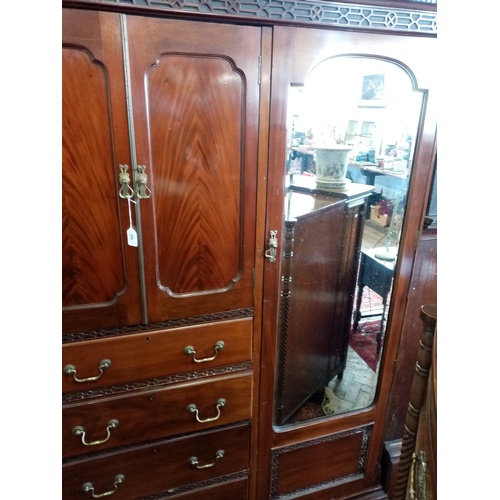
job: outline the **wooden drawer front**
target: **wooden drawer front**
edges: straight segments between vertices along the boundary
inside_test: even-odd
[[[179,488],[194,483],[209,481],[213,478],[249,469],[249,425],[241,425],[229,429],[214,431],[210,431],[192,436],[175,439],[126,450],[113,452],[98,457],[79,460],[63,465],[62,479],[63,483],[63,498],[68,500],[87,499],[91,498],[91,493],[82,491],[82,484],[92,482],[95,496],[114,489],[113,480],[119,473],[124,476],[123,482],[118,485],[112,497],[118,499],[134,499],[160,492]],[[190,457],[196,457],[200,466],[215,464],[211,467],[196,469],[190,462]],[[180,498],[199,498],[205,500],[211,496],[195,496],[187,495]],[[223,449],[223,456],[216,461],[216,453]],[[231,498],[247,498],[244,496]]]
[[[213,378],[198,382],[161,389],[144,391],[124,396],[118,396],[73,404],[63,407],[62,424],[63,457],[89,453],[127,444],[138,443],[149,440],[190,432],[198,431],[221,425],[251,419],[252,375],[247,372],[230,376]],[[83,445],[82,435],[73,435],[74,427],[81,427],[85,432],[85,442],[106,441],[95,445]],[[213,420],[203,423],[197,422],[195,413],[187,412],[187,406],[194,403],[198,410],[199,420]],[[109,430],[109,439],[105,440],[109,421],[118,420],[118,426]],[[215,419],[218,413],[217,402],[220,398],[225,398],[225,405],[220,408],[220,417]]]
[[[248,479],[246,476],[245,478],[226,482],[222,484],[215,485],[174,496],[171,500],[248,500]]]
[[[273,467],[274,473],[272,490],[273,494],[272,498],[278,498],[283,495],[321,485],[334,485],[336,481],[355,480],[363,477],[369,438],[371,431],[371,426],[357,429],[278,449],[273,451]]]
[[[241,319],[195,326],[191,326],[132,335],[66,344],[62,347],[63,385],[63,393],[88,390],[101,387],[198,370],[233,364],[251,360],[252,346],[252,318]],[[76,382],[73,373],[65,374],[65,367],[71,365],[75,367],[77,379],[93,378],[100,374],[99,366],[102,360],[111,360],[111,366],[102,370],[102,374],[96,381]],[[185,354],[184,349],[190,345],[194,348],[196,360],[211,358],[217,353],[216,357],[210,361],[196,362],[191,355]],[[216,352],[214,348],[218,341],[224,341],[224,347]]]

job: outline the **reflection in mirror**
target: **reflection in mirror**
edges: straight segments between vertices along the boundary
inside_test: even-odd
[[[291,84],[288,98],[287,155],[283,236],[282,241],[282,272],[275,424],[284,425],[333,416],[369,406],[374,400],[384,342],[399,241],[404,221],[406,199],[422,102],[422,93],[413,90],[413,83],[407,71],[393,63],[373,58],[344,56],[325,60],[312,70],[305,81]]]

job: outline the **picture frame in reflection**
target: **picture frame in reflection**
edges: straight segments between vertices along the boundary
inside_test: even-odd
[[[386,106],[384,95],[385,87],[385,74],[370,74],[362,77],[361,88],[361,96],[357,107],[377,107],[382,108]]]

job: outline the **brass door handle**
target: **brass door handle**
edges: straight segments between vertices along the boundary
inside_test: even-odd
[[[276,262],[278,243],[278,241],[276,237],[277,235],[277,230],[271,230],[270,233],[270,237],[268,243],[268,248],[265,253],[265,257],[269,259],[269,262],[273,263]]]
[[[418,454],[414,452],[412,455],[412,461],[410,474],[409,497],[410,500],[427,500],[427,487],[426,483],[427,465],[426,455],[424,451],[420,451]]]
[[[119,177],[119,182],[120,186],[119,194],[120,198],[125,199],[129,199],[133,197],[134,192],[130,185],[130,176],[128,172],[128,165],[119,165],[120,172]]]
[[[142,199],[148,199],[151,195],[151,191],[147,185],[147,175],[145,172],[146,166],[142,165],[137,165],[137,172],[135,176],[135,182],[136,188],[137,198]]]

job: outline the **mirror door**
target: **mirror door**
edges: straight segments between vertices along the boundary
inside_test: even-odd
[[[431,182],[436,136],[435,103],[430,90],[435,72],[432,63],[435,40],[424,38],[322,29],[273,27],[272,76],[268,83],[271,89],[265,237],[267,245],[261,252],[270,256],[275,252],[276,260],[265,259],[264,273],[259,414],[259,490],[262,498],[280,498],[318,487],[339,497],[352,490],[354,481],[360,489],[372,487],[377,477],[394,374],[416,248],[424,218],[427,193]],[[380,115],[391,111],[390,101],[385,93],[385,107],[368,106],[361,101],[376,101],[382,93],[370,93],[365,76],[384,74],[392,70],[404,80],[404,88],[417,96],[417,116],[399,145],[380,133],[381,123],[395,125],[392,118],[384,121]],[[394,148],[408,153],[406,195],[401,227],[392,228],[372,219],[384,213],[384,208],[371,210],[389,189],[369,180],[370,170],[385,167],[378,159],[399,159]],[[381,324],[380,353],[370,369],[373,383],[364,400],[342,408],[325,399],[327,386],[339,400],[338,388],[347,387],[345,394],[354,395],[359,368],[350,369],[350,339],[356,318],[358,334],[377,346],[377,332],[370,333],[367,323]],[[391,265],[385,313],[380,312],[384,294],[364,285],[360,307],[357,283],[363,250],[386,251],[397,245],[397,260],[381,259],[381,266]],[[352,147],[346,181],[331,187],[317,181],[318,142],[337,142],[339,138]],[[333,452],[320,468],[314,458],[317,443],[323,443]],[[318,127],[305,118],[314,114],[313,102],[320,104]],[[286,318],[298,333],[283,335]],[[293,254],[288,271],[285,256]],[[378,308],[372,311],[365,308],[370,302]],[[373,179],[387,177],[388,169]],[[289,474],[293,465],[298,474]],[[353,96],[348,108],[347,95]],[[385,145],[394,145],[386,153]]]
[[[338,414],[367,407],[374,400],[387,320],[390,310],[392,286],[398,255],[398,245],[403,225],[409,182],[422,103],[422,93],[414,90],[411,75],[398,65],[376,57],[340,56],[323,60],[309,72],[304,82],[291,82],[288,92],[286,169],[284,179],[285,201],[283,212],[279,342],[275,415],[275,425],[284,425]],[[354,226],[348,222],[355,217],[361,222]],[[349,215],[361,203],[363,208]]]
[[[296,29],[300,39],[286,40],[288,35],[276,37],[277,44],[285,53],[291,45],[295,54],[288,67],[274,70],[271,118],[270,180],[281,186],[283,197],[268,202],[268,231],[278,229],[279,261],[275,276],[279,282],[275,352],[276,371],[274,379],[273,424],[280,427],[326,418],[368,408],[375,403],[394,302],[394,280],[408,262],[400,245],[406,226],[408,202],[416,175],[414,165],[423,124],[426,91],[419,88],[415,74],[399,59],[355,50],[347,35]],[[337,170],[345,168],[341,176],[337,172],[329,179],[328,170]],[[344,160],[330,159],[344,154]],[[280,119],[287,125],[279,128]],[[311,48],[317,42],[317,51]]]

